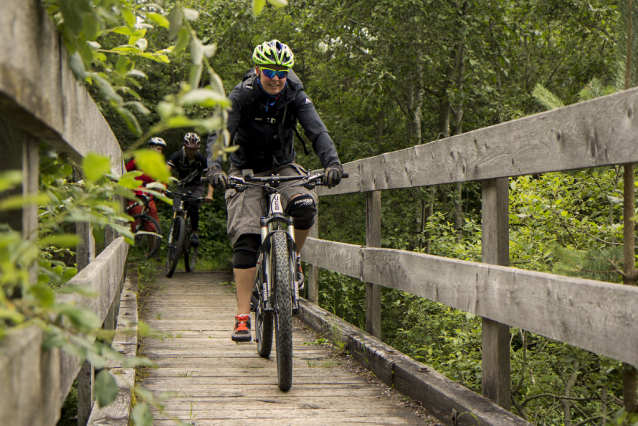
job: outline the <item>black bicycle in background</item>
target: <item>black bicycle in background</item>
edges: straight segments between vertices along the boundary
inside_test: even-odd
[[[284,176],[274,175],[266,177],[255,177],[251,170],[243,170],[243,177],[229,177],[229,187],[239,192],[249,187],[261,187],[269,199],[267,215],[260,219],[261,239],[262,243],[258,253],[257,271],[252,300],[255,312],[257,352],[262,357],[269,357],[272,349],[273,337],[273,322],[275,326],[277,359],[278,387],[285,392],[292,387],[292,364],[293,358],[292,347],[292,315],[299,312],[299,291],[294,272],[299,271],[292,219],[284,213],[281,200],[283,189],[299,186],[311,189],[318,185],[324,185],[323,173],[309,173],[297,176]],[[344,173],[344,179],[349,176]]]
[[[148,259],[157,253],[162,241],[162,234],[160,225],[157,220],[152,217],[148,214],[149,208],[150,197],[144,194],[137,196],[143,205],[141,213],[131,216],[134,220],[132,227],[132,232],[134,235],[135,249],[139,251],[144,259]],[[127,212],[141,204],[137,201],[126,208]]]
[[[194,271],[196,263],[198,247],[191,245],[192,226],[188,210],[191,203],[204,203],[205,197],[193,197],[190,192],[183,193],[166,190],[164,194],[174,199],[174,203],[179,203],[173,209],[173,218],[170,230],[168,236],[168,246],[165,273],[166,277],[172,277],[182,254],[184,255],[184,262],[186,272]]]

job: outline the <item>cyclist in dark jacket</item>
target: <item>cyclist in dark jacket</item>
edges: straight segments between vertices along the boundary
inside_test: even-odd
[[[232,137],[232,143],[240,147],[230,155],[230,176],[241,176],[241,169],[252,169],[256,176],[268,176],[274,173],[282,175],[299,175],[304,169],[295,163],[296,153],[293,147],[294,128],[298,120],[311,142],[325,170],[328,186],[338,185],[343,172],[333,141],[301,84],[292,71],[294,56],[288,45],[272,40],[256,47],[253,53],[253,59],[256,65],[254,74],[237,85],[229,96],[233,108],[229,111],[227,128]],[[233,248],[233,265],[237,294],[237,314],[231,338],[235,341],[250,341],[250,302],[256,270],[257,251],[261,241],[259,225],[259,218],[265,215],[262,202],[262,189],[250,188],[241,193],[230,190],[225,193],[228,215],[228,235]],[[282,201],[287,212],[293,219],[298,256],[314,221],[318,201],[316,195],[302,186],[285,190]],[[209,182],[217,189],[226,190],[227,176],[222,169],[221,157],[213,161],[208,174]],[[212,147],[217,135],[211,135],[208,140],[208,153],[212,156]],[[300,270],[296,280],[303,286],[303,275]]]
[[[203,154],[199,152],[200,144],[200,137],[195,133],[187,133],[184,137],[183,148],[172,154],[167,162],[169,170],[176,169],[180,182],[178,188],[178,192],[192,192],[192,197],[204,197],[205,184],[199,181],[206,173],[210,166],[207,159]],[[190,203],[188,209],[188,213],[191,219],[192,231],[191,246],[199,246],[198,230],[199,218],[199,205],[196,203]],[[212,200],[212,187],[209,186],[206,198]],[[179,196],[174,199],[174,207],[179,206]]]

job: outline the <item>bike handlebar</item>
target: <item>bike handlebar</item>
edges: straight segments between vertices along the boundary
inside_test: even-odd
[[[297,186],[303,186],[310,189],[315,186],[328,186],[324,181],[324,172],[319,173],[309,173],[306,175],[286,176],[274,175],[261,177],[251,176],[240,177],[238,176],[231,176],[228,178],[229,188],[234,189],[242,189],[248,186],[266,186],[267,184],[293,182],[291,185],[287,185],[284,187]],[[344,172],[341,178],[348,178],[350,174]],[[293,184],[297,181],[302,181],[297,185]]]

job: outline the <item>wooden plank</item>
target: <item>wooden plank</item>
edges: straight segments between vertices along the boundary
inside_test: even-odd
[[[634,365],[638,365],[638,332],[634,320],[638,315],[638,287],[633,287],[596,281],[458,260],[405,251],[384,249],[363,249],[363,276],[366,281],[401,290],[505,324],[520,328]]]
[[[366,226],[366,246],[371,247],[381,247],[381,191],[373,191],[367,193]],[[366,331],[377,338],[381,338],[381,299],[380,286],[370,283],[366,283]]]
[[[0,114],[22,129],[69,153],[74,160],[79,161],[89,152],[96,152],[110,157],[114,174],[120,175],[124,169],[119,145],[108,124],[86,90],[78,84],[69,68],[66,48],[53,23],[38,0],[3,0],[0,4],[0,40],[4,40],[0,48]]]
[[[303,301],[300,319],[318,332],[346,343],[350,354],[383,381],[403,394],[421,402],[428,412],[446,424],[471,425],[497,425],[502,426],[527,425],[530,424],[490,401],[440,374],[427,365],[415,361],[379,340],[313,304]],[[458,413],[470,412],[473,416],[462,416],[453,423],[450,416],[454,409]]]
[[[511,408],[510,395],[510,339],[509,326],[483,317],[482,322],[482,394],[486,397],[507,410]],[[483,180],[482,191],[482,262],[504,266],[509,266],[509,241],[508,178]]]
[[[329,241],[308,238],[302,250],[301,255],[303,261],[317,266],[323,268],[338,272],[352,277],[361,279],[361,266],[362,256],[360,246],[338,243],[333,243]]]
[[[122,368],[123,361],[108,360],[106,367],[114,374],[118,388],[118,395],[116,399],[111,405],[101,408],[94,403],[87,422],[87,426],[98,426],[102,425],[117,426],[128,426],[130,422],[130,414],[133,388],[135,384],[135,368]],[[111,347],[127,357],[135,357],[137,353],[137,334],[138,308],[136,295],[137,291],[137,274],[133,273],[126,278],[120,297],[120,308],[116,328],[117,332]],[[132,333],[123,331],[128,328],[134,332]]]
[[[557,109],[421,145],[345,164],[343,169],[351,175],[339,185],[330,189],[326,187],[317,187],[319,196],[423,186],[499,178],[529,174],[638,162],[638,87],[629,90]]]
[[[244,425],[276,420],[279,424],[288,424],[288,418],[295,418],[297,424],[332,424],[345,418],[361,424],[383,421],[383,424],[424,424],[411,411],[396,406],[398,401],[384,393],[383,388],[370,385],[367,379],[356,374],[329,356],[330,352],[326,347],[307,344],[310,337],[301,331],[303,326],[295,320],[293,339],[293,385],[291,391],[283,392],[277,387],[276,343],[269,358],[262,358],[257,353],[255,344],[234,345],[230,340],[234,311],[210,308],[200,303],[190,303],[187,297],[194,301],[200,299],[200,294],[190,291],[205,281],[191,280],[190,274],[180,277],[181,285],[172,289],[183,293],[176,298],[191,311],[190,316],[200,316],[200,321],[196,323],[197,331],[184,332],[183,337],[163,340],[144,338],[141,344],[142,354],[156,361],[160,368],[149,370],[141,385],[155,393],[173,391],[177,402],[167,401],[169,412],[185,420],[195,420],[196,424],[217,424],[229,421]],[[166,294],[157,290],[145,300],[144,306],[152,308],[142,314],[152,317],[158,304],[170,310],[166,317],[180,318],[180,313],[172,302],[166,307]],[[212,273],[206,283],[209,292],[217,294],[217,301],[234,307],[235,295],[231,292],[219,292],[220,284],[212,280]],[[192,321],[143,319],[158,328],[166,330],[178,323],[186,325]],[[334,403],[335,399],[345,398],[354,404]],[[158,289],[170,279],[158,278]],[[153,424],[160,424],[163,417],[159,416]]]

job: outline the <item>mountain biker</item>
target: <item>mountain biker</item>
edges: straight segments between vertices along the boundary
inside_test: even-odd
[[[167,162],[169,170],[175,169],[178,174],[180,182],[178,186],[178,192],[192,192],[191,197],[200,197],[204,196],[205,183],[200,183],[201,177],[206,175],[209,166],[207,158],[199,152],[200,144],[200,137],[195,133],[189,132],[184,135],[182,149],[172,154]],[[196,203],[189,203],[188,212],[191,219],[192,233],[190,244],[195,247],[199,246],[198,228],[199,222],[199,205]],[[208,201],[212,201],[213,189],[209,184],[206,199]],[[174,199],[174,208],[179,205],[181,196]]]
[[[232,143],[240,147],[230,155],[230,176],[241,176],[241,169],[252,169],[256,177],[277,174],[284,176],[297,175],[306,170],[295,163],[296,153],[293,147],[293,131],[298,120],[311,142],[325,170],[328,186],[334,186],[340,182],[343,172],[333,141],[298,79],[293,77],[294,55],[290,48],[276,39],[256,46],[252,57],[255,64],[254,73],[236,86],[229,96],[233,106],[228,115],[227,128],[232,137]],[[262,188],[249,188],[240,193],[230,189],[225,192],[228,215],[228,236],[233,248],[233,266],[237,295],[237,312],[234,329],[231,336],[233,341],[251,342],[250,323],[250,302],[256,272],[257,252],[261,243],[259,218],[266,215],[262,201]],[[314,193],[302,187],[286,189],[282,198],[284,210],[293,218],[298,256],[314,221],[318,200]],[[208,173],[208,179],[212,186],[219,190],[225,190],[228,183],[228,176],[222,169],[221,157],[214,161]],[[208,137],[208,155],[212,156],[212,146],[218,136],[214,134]],[[295,279],[303,286],[303,274],[300,269]]]
[[[142,190],[137,190],[134,194],[138,197],[146,197],[149,199],[148,206],[148,215],[155,219],[159,224],[159,219],[154,199],[152,195]],[[153,137],[148,142],[149,148],[162,154],[166,146],[165,141],[161,138],[157,137]],[[144,206],[135,200],[127,200],[127,213],[131,216],[141,214]],[[134,178],[143,182],[142,186],[144,186],[155,181],[152,178],[145,174]],[[138,170],[134,158],[126,164],[127,172]],[[156,232],[155,226],[149,221],[144,222],[144,231],[151,232]],[[153,246],[155,237],[149,235],[149,243]],[[131,228],[136,229],[138,222],[137,220],[131,223]]]

